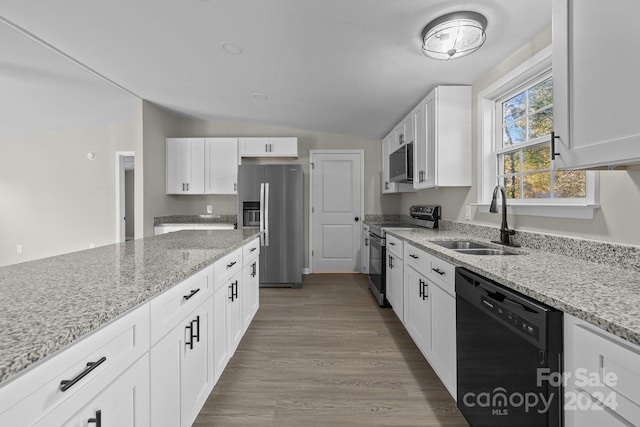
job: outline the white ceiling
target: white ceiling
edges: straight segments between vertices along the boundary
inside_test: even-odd
[[[249,121],[301,129],[381,138],[434,86],[440,84],[470,84],[551,23],[551,0],[192,0],[2,0],[0,16],[38,37],[138,96],[171,109],[199,117]],[[448,62],[428,59],[421,53],[419,36],[424,25],[440,15],[457,10],[472,10],[484,14],[488,19],[487,42],[476,54]],[[0,56],[0,76],[13,64],[4,48]],[[229,54],[220,46],[225,41],[243,47],[240,55]],[[23,78],[47,80],[47,70],[29,72]],[[268,95],[267,101],[253,98],[253,92]],[[2,94],[5,84],[14,82],[0,78]]]

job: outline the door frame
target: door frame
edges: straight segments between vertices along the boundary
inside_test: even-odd
[[[124,201],[125,193],[125,157],[135,157],[135,151],[117,151],[115,154],[115,242],[118,243],[126,241],[126,233],[121,224],[120,219],[125,216],[125,205]]]
[[[313,187],[313,181],[314,157],[317,155],[332,154],[358,154],[360,158],[360,170],[361,168],[360,181],[361,198],[360,209],[360,223],[362,224],[364,220],[364,200],[365,196],[364,183],[364,171],[365,166],[364,162],[365,154],[365,149],[350,150],[348,149],[342,150],[338,149],[332,150],[326,150],[318,149],[318,150],[309,150],[309,166],[310,170],[309,177],[309,184],[310,188],[309,195],[309,204],[308,208],[309,222],[309,245],[308,250],[309,268],[309,273],[313,273],[313,258],[312,254],[313,246],[313,218],[312,207],[314,198]],[[354,242],[357,246],[361,246],[361,242]]]

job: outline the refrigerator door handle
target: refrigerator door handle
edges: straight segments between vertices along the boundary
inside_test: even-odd
[[[270,200],[269,193],[269,188],[270,184],[266,182],[265,187],[265,206],[264,210],[265,218],[264,232],[265,238],[265,245],[263,245],[269,247],[269,198]]]
[[[265,232],[264,223],[264,214],[265,208],[264,210],[265,204],[264,205],[265,197],[265,184],[261,182],[260,187],[260,211],[259,215],[260,227],[260,231],[262,232],[260,236],[261,246],[265,246],[265,241],[264,230]]]

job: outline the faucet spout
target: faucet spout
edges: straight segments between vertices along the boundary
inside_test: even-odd
[[[501,185],[497,185],[494,189],[491,203],[489,211],[493,213],[497,213],[497,197],[499,190],[502,198],[502,219],[500,231],[500,241],[495,242],[502,244],[510,246],[518,246],[511,242],[510,237],[515,234],[515,231],[508,228],[507,219],[507,203],[506,192],[505,188]]]

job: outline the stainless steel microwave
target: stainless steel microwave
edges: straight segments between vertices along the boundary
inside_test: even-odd
[[[413,182],[413,165],[414,145],[413,141],[400,147],[390,154],[389,163],[390,182]]]

